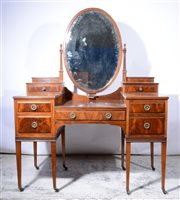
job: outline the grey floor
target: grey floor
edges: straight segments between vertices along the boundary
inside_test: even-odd
[[[150,167],[150,156],[132,156],[131,163],[131,169],[130,186],[131,194],[127,195],[125,189],[126,179],[125,172],[121,168],[121,159],[120,155],[96,156],[67,156],[68,171],[64,171],[62,167],[62,159],[59,155],[57,158],[57,187],[61,190],[57,193],[52,189],[51,168],[51,156],[38,156],[38,162],[41,169],[37,170],[33,167],[33,157],[26,155],[22,156],[22,182],[25,189],[23,192],[19,192],[17,188],[16,163],[15,155],[11,155],[1,154],[1,193],[0,195],[1,199],[19,199],[17,200],[26,199],[39,200],[54,199],[52,200],[61,199],[174,199],[180,199],[180,156],[167,156],[167,164],[166,187],[168,194],[164,195],[161,190],[161,172],[160,157],[155,155],[155,164],[156,170],[152,171]]]

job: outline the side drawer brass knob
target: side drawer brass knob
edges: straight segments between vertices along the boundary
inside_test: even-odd
[[[42,90],[44,93],[46,91],[46,87],[43,87]]]
[[[149,122],[145,122],[144,125],[144,129],[149,129],[150,127],[151,126]]]
[[[32,104],[31,106],[31,110],[34,111],[36,111],[38,106],[36,104]]]
[[[105,118],[109,120],[110,119],[112,118],[112,114],[110,113],[106,113],[105,116]]]
[[[141,93],[143,91],[143,87],[141,86],[140,85],[138,89]]]
[[[36,129],[38,124],[36,123],[38,122],[32,122],[31,127],[35,129]]]
[[[145,111],[149,111],[151,108],[151,106],[147,104],[145,106],[144,104],[144,109]]]
[[[73,112],[71,112],[69,116],[70,116],[70,119],[75,119],[76,118],[76,114]]]

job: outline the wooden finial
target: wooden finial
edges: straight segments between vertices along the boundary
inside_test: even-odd
[[[124,44],[123,51],[123,75],[122,80],[123,78],[123,83],[127,82],[126,81],[127,72],[126,67],[126,55],[127,49],[126,48],[126,44]]]
[[[60,82],[63,83],[63,72],[62,59],[62,52],[63,54],[62,44],[60,44],[60,68],[59,72]]]

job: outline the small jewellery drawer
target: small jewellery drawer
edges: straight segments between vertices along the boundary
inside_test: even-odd
[[[18,103],[18,112],[51,112],[51,103]]]
[[[100,120],[125,120],[126,116],[125,115],[125,111],[76,111],[62,111],[60,112],[56,112],[56,116],[55,117],[62,120],[93,120],[91,121]]]
[[[20,118],[19,116],[18,121],[18,132],[21,133],[50,133],[51,131],[51,119],[50,117],[42,118],[34,118],[36,117],[28,118],[24,117]]]
[[[141,101],[135,101],[132,103],[130,103],[130,113],[164,113],[165,111],[165,105],[164,101],[162,102],[150,102],[146,101],[148,102],[144,101],[143,102]]]
[[[27,91],[30,92],[44,92],[42,93],[51,92],[58,92],[62,91],[62,84],[60,83],[50,83],[52,84],[45,83],[47,84],[43,83],[44,84],[36,83],[27,83]]]
[[[158,85],[154,83],[155,84],[150,84],[146,85],[138,84],[125,85],[125,92],[149,92],[149,93],[153,92],[157,92],[158,90]]]
[[[144,135],[149,134],[162,135],[164,132],[164,120],[163,116],[162,118],[157,117],[159,118],[144,118],[139,117],[135,118],[130,118],[130,134],[133,135],[139,135],[143,134]]]

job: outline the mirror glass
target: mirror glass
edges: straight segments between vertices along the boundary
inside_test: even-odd
[[[69,26],[66,34],[64,46],[65,48],[65,65],[68,73],[70,77],[76,86],[87,93],[91,93],[101,91],[106,88],[110,84],[117,74],[119,70],[121,62],[122,45],[119,30],[116,25],[112,18],[104,11],[99,9],[87,9],[80,12],[74,17]]]

